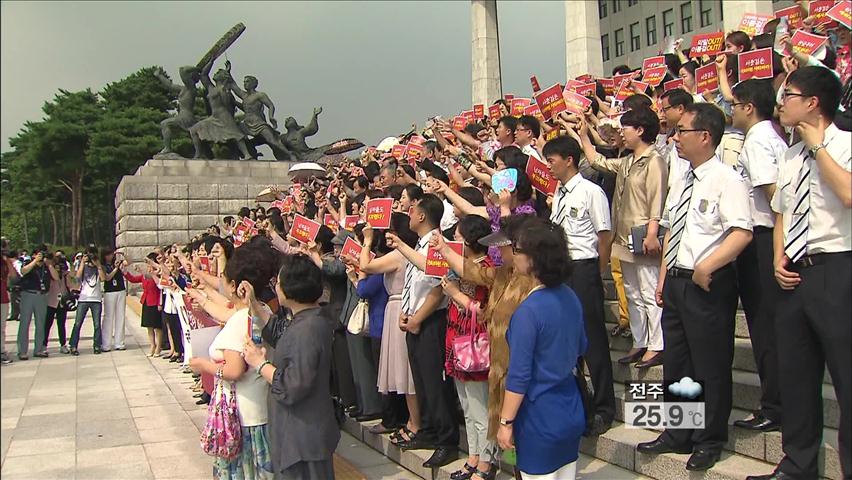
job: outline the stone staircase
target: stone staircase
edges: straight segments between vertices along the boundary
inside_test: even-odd
[[[698,479],[740,480],[750,475],[771,473],[783,456],[780,432],[751,432],[732,425],[735,420],[746,418],[759,404],[760,386],[744,314],[741,309],[737,311],[735,334],[735,348],[733,364],[733,408],[729,422],[729,439],[719,462],[706,472],[689,472],[685,468],[689,455],[681,454],[647,455],[638,453],[635,448],[638,443],[655,439],[660,433],[651,429],[629,428],[623,424],[625,381],[663,380],[662,365],[642,370],[616,363],[631,347],[631,338],[610,337],[610,344],[616,395],[616,421],[610,430],[597,438],[584,438],[580,445],[581,458],[579,463],[587,465],[586,473],[578,473],[578,478],[652,478],[661,480]],[[369,426],[377,422],[359,424],[349,418],[344,428],[351,434],[424,479],[445,479],[463,464],[463,460],[459,460],[441,469],[429,470],[421,466],[431,451],[402,452],[390,444],[386,435],[373,435],[368,432]],[[830,378],[826,373],[823,386],[823,409],[824,419],[823,444],[820,449],[819,458],[820,471],[825,479],[842,479],[837,443],[839,418],[839,407]],[[607,331],[615,327],[619,315],[612,278],[605,278],[605,312]],[[467,446],[462,432],[462,451]],[[512,472],[511,467],[503,465],[503,471]],[[508,475],[499,478],[512,478]]]

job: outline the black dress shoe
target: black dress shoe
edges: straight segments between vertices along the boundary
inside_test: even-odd
[[[762,475],[747,476],[745,480],[793,480],[792,476],[780,471],[777,471],[770,474]]]
[[[738,420],[734,422],[734,426],[754,431],[760,431],[764,432],[777,431],[781,429],[780,423],[771,420],[767,418],[761,413],[756,413],[752,419],[744,420]]]
[[[356,422],[364,422],[376,420],[381,418],[381,414],[363,414],[365,415],[360,415],[355,417]]]
[[[652,367],[664,364],[663,363],[663,354],[660,352],[650,359],[646,361],[641,361],[637,362],[634,366],[639,369]]]
[[[612,424],[612,420],[608,420],[603,418],[603,416],[599,414],[595,414],[591,428],[588,434],[591,436],[599,436],[606,432],[611,428]]]
[[[439,468],[452,462],[458,459],[458,449],[454,447],[440,447],[435,450],[431,457],[423,463],[423,468]]]
[[[675,447],[668,444],[661,436],[654,441],[639,443],[636,448],[640,453],[652,454],[675,453],[684,454],[693,452],[691,447]]]
[[[428,450],[435,449],[434,444],[417,438],[407,442],[403,441],[396,444],[397,447],[404,451],[411,450]]]
[[[720,457],[720,451],[707,449],[697,449],[690,457],[685,468],[690,471],[701,471],[709,469],[714,466]]]
[[[638,362],[647,350],[643,348],[634,353],[618,359],[618,364],[629,364]]]
[[[205,392],[201,397],[196,403],[198,405],[208,404],[209,403],[211,398],[210,395]]]

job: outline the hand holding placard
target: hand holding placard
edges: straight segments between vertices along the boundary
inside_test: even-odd
[[[366,208],[366,221],[372,228],[379,229],[388,229],[390,226],[392,212],[393,200],[392,198],[378,198],[376,199],[370,199]]]
[[[303,244],[308,244],[314,242],[319,231],[320,227],[319,223],[297,214],[291,227],[290,236]]]
[[[450,267],[448,263],[438,249],[438,248],[430,246],[427,251],[426,260],[426,266],[424,273],[428,276],[433,277],[442,278],[449,273]],[[459,255],[463,255],[464,251],[464,243],[460,242],[446,241],[445,245]],[[433,235],[440,235],[440,232],[433,232]]]

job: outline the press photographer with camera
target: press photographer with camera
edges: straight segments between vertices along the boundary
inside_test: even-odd
[[[5,348],[5,327],[7,318],[12,304],[8,288],[9,280],[18,278],[18,274],[14,267],[13,262],[14,257],[9,250],[8,240],[5,238],[0,238],[0,362],[5,365],[12,362]]]
[[[66,323],[68,312],[76,309],[77,295],[77,288],[69,271],[70,267],[64,254],[60,249],[54,253],[54,266],[59,276],[58,280],[51,283],[48,293],[47,313],[45,322],[44,349],[46,351],[52,325],[56,323],[60,344],[60,353],[66,354],[71,353],[67,346]]]
[[[75,321],[70,340],[70,351],[72,355],[79,356],[78,347],[81,328],[87,314],[91,310],[94,328],[93,339],[93,348],[94,354],[101,354],[101,321],[103,294],[101,283],[106,280],[106,275],[96,247],[90,246],[85,251],[75,274],[80,284],[80,292]]]
[[[124,273],[128,263],[122,254],[116,252],[112,249],[106,249],[102,252],[101,259],[105,275],[104,288],[102,335],[102,351],[119,350],[125,350],[125,326],[126,290]]]
[[[48,251],[46,245],[42,244],[34,248],[32,257],[17,263],[18,272],[21,276],[19,283],[21,291],[20,322],[17,337],[18,358],[23,361],[28,359],[29,328],[31,320],[35,322],[34,356],[39,357],[47,357],[47,353],[44,347],[45,323],[47,314],[48,294],[51,282],[59,280],[59,276],[53,264],[53,254]]]

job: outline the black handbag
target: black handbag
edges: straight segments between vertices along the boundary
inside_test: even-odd
[[[68,312],[75,311],[77,308],[79,293],[75,291],[67,291],[61,295],[58,304],[59,308]]]

